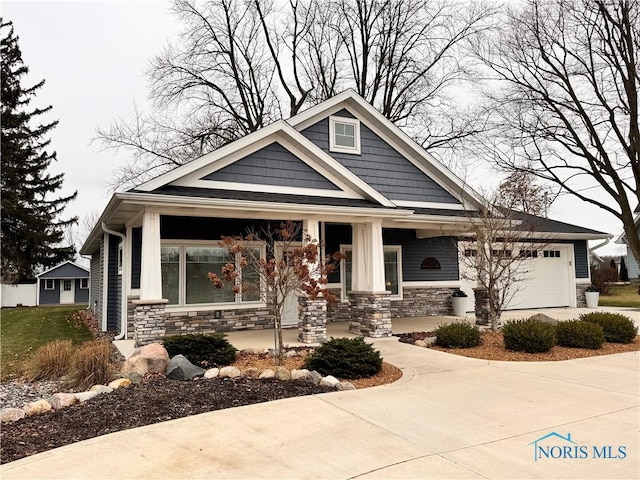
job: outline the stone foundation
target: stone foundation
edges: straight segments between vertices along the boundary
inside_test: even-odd
[[[445,316],[452,315],[452,302],[451,297],[456,288],[403,288],[403,300],[390,300],[390,310],[392,318],[418,317],[425,316]]]
[[[166,335],[172,335],[200,333],[204,334],[211,333],[217,333],[241,330],[254,330],[274,328],[273,318],[269,310],[265,307],[253,308],[211,311],[200,311],[196,310],[185,312],[171,312],[167,314],[166,325]]]
[[[336,303],[327,303],[327,322],[345,322],[350,320],[351,314],[351,310],[350,305],[348,300],[341,300],[342,289],[332,289],[330,290],[336,297]]]
[[[133,300],[132,302],[135,307],[134,320],[134,330],[133,337],[136,346],[140,346],[157,341],[164,337],[166,332],[165,322],[166,318],[165,308],[167,300],[161,300],[150,301],[140,300]]]
[[[351,314],[350,318],[349,331],[363,336],[375,338],[388,337],[392,335],[392,331],[389,293],[375,293],[351,292],[349,295],[349,302],[351,306]]]
[[[139,295],[133,296],[127,296],[127,326],[126,339],[130,339],[133,338],[135,329],[135,312],[136,306],[133,301],[139,300]]]
[[[300,315],[299,333],[298,340],[304,343],[321,343],[327,340],[326,330],[327,316],[327,303],[325,299],[319,298],[313,301],[307,297],[299,297]]]
[[[577,302],[576,304],[577,308],[587,308],[585,292],[586,290],[590,285],[591,284],[576,284],[576,298]]]

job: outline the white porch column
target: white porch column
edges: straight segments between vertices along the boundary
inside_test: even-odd
[[[378,293],[386,291],[384,265],[384,255],[382,233],[382,222],[368,222],[360,224],[352,224],[352,230],[353,234],[352,243],[352,291],[357,292],[374,292]]]
[[[160,214],[156,212],[145,212],[143,216],[142,241],[141,273],[140,286],[140,301],[162,299],[161,266],[160,218]]]

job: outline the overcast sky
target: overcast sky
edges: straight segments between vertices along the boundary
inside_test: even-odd
[[[52,172],[62,171],[66,174],[63,195],[78,190],[78,199],[65,210],[68,215],[86,216],[94,211],[102,212],[110,196],[107,183],[115,166],[127,161],[127,153],[123,150],[117,155],[100,151],[100,145],[90,143],[97,127],[107,127],[114,118],[127,118],[132,114],[134,101],[143,111],[147,103],[147,86],[144,74],[149,61],[155,53],[159,53],[180,28],[169,12],[170,2],[158,0],[138,1],[2,1],[2,17],[13,22],[25,63],[30,69],[27,86],[45,78],[46,84],[37,94],[35,106],[53,105],[52,118],[61,121],[52,134],[52,148],[58,152],[58,162],[51,167]],[[565,195],[554,203],[550,216],[555,219],[617,235],[622,230],[619,221],[601,210]],[[621,253],[620,247],[611,245],[597,252],[603,255]],[[471,182],[479,185],[484,182],[480,170]],[[598,195],[598,190],[591,190],[592,195]]]

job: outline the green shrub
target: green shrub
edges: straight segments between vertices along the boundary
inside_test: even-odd
[[[561,322],[556,326],[557,341],[558,345],[566,347],[594,349],[600,349],[605,340],[604,332],[601,326],[595,323],[576,320],[571,321]]]
[[[56,380],[67,374],[71,365],[74,348],[70,340],[57,340],[48,343],[39,348],[25,363],[25,373],[28,381],[45,380]]]
[[[112,362],[112,344],[107,340],[95,340],[83,343],[78,347],[74,353],[70,370],[66,380],[67,386],[83,390],[89,389],[93,385],[109,383],[115,377],[115,366]]]
[[[347,379],[355,379],[373,376],[381,370],[382,360],[380,353],[369,344],[365,342],[363,337],[351,338],[334,338],[318,347],[314,351],[305,361],[305,369],[315,370],[324,375],[332,375],[338,378]]]
[[[168,336],[163,338],[163,342],[164,346],[171,357],[181,354],[194,364],[206,367],[217,367],[229,365],[235,361],[237,349],[229,343],[224,334],[217,333],[215,334],[195,334]]]
[[[607,342],[618,343],[632,343],[638,334],[638,329],[630,318],[621,314],[606,312],[593,312],[579,315],[580,320],[597,324],[601,326],[604,332],[604,337]]]
[[[504,344],[507,349],[517,351],[523,351],[529,353],[545,352],[551,349],[556,343],[556,330],[554,326],[547,323],[540,322],[533,320],[520,320],[507,322],[502,328]]]
[[[441,325],[435,330],[436,340],[436,344],[443,347],[454,348],[467,348],[477,346],[480,342],[480,331],[476,326],[463,322],[455,322],[445,325]]]

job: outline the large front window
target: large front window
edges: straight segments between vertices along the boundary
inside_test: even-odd
[[[208,278],[208,273],[212,272],[221,276],[222,269],[226,263],[232,260],[227,250],[220,247],[208,245],[174,244],[164,244],[161,249],[161,265],[163,298],[168,299],[170,305],[176,306],[225,304],[229,305],[260,301],[260,288],[254,286],[259,285],[259,275],[254,269],[247,267],[241,270],[237,261],[236,266],[241,275],[237,282],[247,286],[251,284],[252,288],[243,288],[239,293],[235,294],[231,282],[223,282],[223,287],[219,289],[214,287]],[[264,250],[257,246],[253,250],[254,254],[260,256]]]
[[[385,246],[384,251],[385,289],[391,292],[390,297],[401,298],[401,246]],[[351,246],[344,246],[340,249],[345,256],[343,263],[344,267],[341,278],[343,287],[344,297],[351,292],[353,264],[352,263],[352,251]]]

